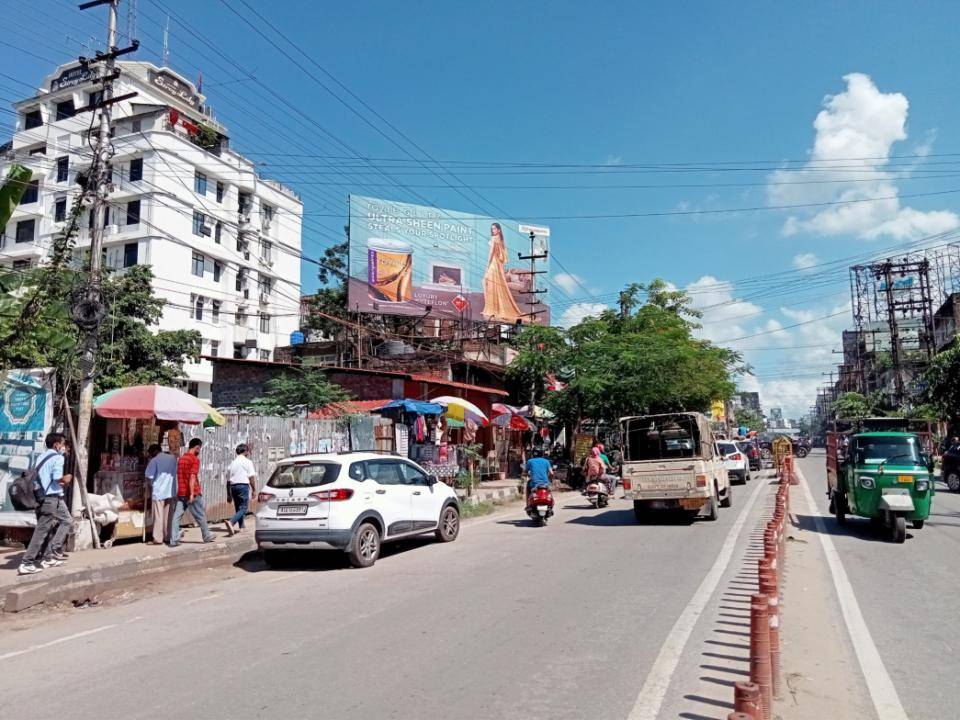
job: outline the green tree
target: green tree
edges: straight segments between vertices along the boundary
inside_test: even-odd
[[[954,346],[936,355],[927,370],[924,376],[926,387],[924,394],[924,400],[940,418],[953,421],[960,419],[960,346]]]
[[[743,407],[735,410],[735,421],[738,426],[745,426],[754,431],[761,432],[766,431],[766,424],[762,416],[751,408]]]
[[[307,314],[302,330],[322,333],[326,338],[343,339],[347,332],[345,325],[337,320],[347,318],[347,294],[346,273],[348,265],[348,255],[349,245],[346,241],[325,249],[318,271],[318,277],[322,286],[312,295],[306,298]]]
[[[332,403],[343,402],[350,399],[349,393],[340,386],[330,382],[321,370],[300,367],[288,371],[268,381],[266,385],[266,392],[246,406],[247,411],[259,414],[285,416],[298,415],[302,410],[310,411],[322,408]]]
[[[874,402],[868,397],[856,392],[848,392],[839,396],[834,402],[832,408],[835,417],[841,419],[858,419],[872,416],[877,414],[877,409]]]

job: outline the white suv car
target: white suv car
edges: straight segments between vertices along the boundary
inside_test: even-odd
[[[736,442],[721,440],[717,442],[719,452],[723,460],[725,468],[731,480],[735,480],[741,483],[746,483],[751,479],[751,475],[749,465],[749,459],[745,452],[741,451]]]
[[[268,565],[277,562],[280,552],[287,550],[332,548],[345,551],[353,567],[370,567],[380,555],[381,543],[433,531],[441,543],[456,540],[460,525],[460,506],[454,490],[427,473],[415,463],[399,456],[365,452],[351,452],[338,454],[315,454],[290,457],[280,462],[258,496],[255,537]]]

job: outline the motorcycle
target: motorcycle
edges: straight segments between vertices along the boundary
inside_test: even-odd
[[[608,487],[604,481],[600,479],[594,479],[589,482],[584,490],[584,494],[594,508],[598,508],[607,507],[609,500],[609,491]]]
[[[544,487],[538,487],[530,490],[527,498],[526,509],[527,514],[534,522],[537,526],[545,526],[549,518],[553,516],[554,500],[549,488]]]

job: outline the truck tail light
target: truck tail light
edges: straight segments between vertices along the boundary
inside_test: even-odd
[[[260,492],[257,497],[257,501],[260,503],[267,503],[272,499],[276,497],[275,494],[268,492]]]
[[[622,481],[622,486],[624,490],[631,490],[632,488],[632,483],[630,478],[623,478]]]
[[[728,456],[728,459],[736,461],[741,461],[742,457],[740,453],[735,453],[735,454]]]
[[[707,476],[702,474],[696,476],[696,483],[697,487],[707,487]]]
[[[339,489],[334,489],[321,491],[309,494],[309,496],[321,501],[342,501],[349,500],[353,494],[353,489],[341,488]]]

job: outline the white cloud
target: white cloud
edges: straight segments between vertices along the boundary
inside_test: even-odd
[[[748,324],[762,315],[762,308],[752,303],[736,299],[733,294],[731,284],[706,274],[684,289],[690,294],[694,307],[702,311],[703,315],[700,321],[702,328],[697,332],[700,337],[716,342],[729,340],[752,334],[754,330],[748,329]],[[743,343],[739,341],[722,343],[728,347],[735,348]]]
[[[794,256],[792,262],[794,267],[801,270],[810,268],[818,264],[819,261],[817,257],[814,253],[802,253]]]
[[[909,103],[903,93],[882,93],[868,75],[852,73],[843,77],[848,87],[839,94],[825,97],[823,105],[814,122],[815,138],[809,161],[802,170],[780,170],[770,174],[767,192],[771,205],[844,202],[806,215],[795,215],[786,220],[783,231],[786,236],[805,231],[821,235],[853,235],[866,239],[888,236],[897,239],[910,239],[938,233],[960,226],[960,216],[950,211],[922,211],[902,205],[896,181],[898,174],[887,169],[893,144],[905,140]],[[935,135],[928,133],[923,143],[916,148],[916,155],[929,154]]]
[[[559,320],[559,325],[565,328],[571,327],[577,324],[587,317],[600,315],[604,311],[609,309],[607,305],[600,303],[581,302],[568,307],[561,316]]]
[[[760,394],[761,404],[765,411],[773,407],[778,407],[782,409],[786,418],[799,418],[806,415],[815,401],[818,387],[822,385],[822,378],[812,378],[782,379],[758,382],[757,390]]]
[[[553,276],[553,280],[557,286],[566,292],[570,293],[578,289],[582,290],[583,279],[575,274],[569,273],[559,273],[554,275]]]
[[[608,155],[605,161],[605,165],[610,166],[617,166],[623,164],[623,160],[622,156],[616,155]]]

